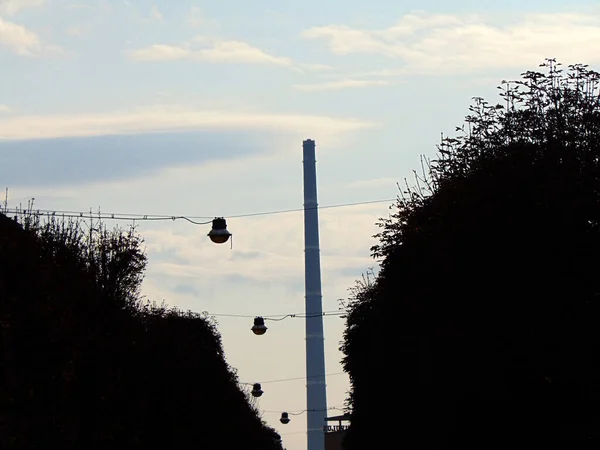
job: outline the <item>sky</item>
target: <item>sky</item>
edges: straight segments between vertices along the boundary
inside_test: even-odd
[[[498,103],[497,85],[537,66],[547,57],[554,57],[564,64],[585,63],[597,69],[600,62],[600,7],[593,1],[528,0],[479,1],[406,0],[402,2],[341,0],[291,2],[286,0],[142,1],[0,0],[0,186],[9,188],[8,206],[16,207],[34,196],[36,208],[62,211],[149,214],[211,218],[224,215],[234,236],[233,247],[212,244],[205,236],[211,227],[182,221],[135,221],[145,239],[149,265],[142,291],[149,299],[198,312],[255,316],[304,312],[303,216],[301,211],[239,217],[249,214],[302,208],[302,139],[316,139],[320,205],[365,204],[320,209],[321,254],[324,310],[334,311],[358,278],[376,263],[369,257],[378,218],[385,217],[405,178],[412,185],[413,171],[421,169],[421,156],[434,157],[441,134],[450,135],[461,125],[475,95]],[[292,415],[289,425],[279,424],[280,412],[305,410],[304,319],[299,317],[266,323],[270,330],[260,338],[251,333],[252,318],[217,317],[228,361],[244,383],[262,382],[265,393],[258,401],[266,421],[281,433],[287,450],[306,448],[306,415]],[[340,365],[344,319],[324,317],[329,407],[343,407],[349,383]],[[107,224],[126,226],[130,220]]]

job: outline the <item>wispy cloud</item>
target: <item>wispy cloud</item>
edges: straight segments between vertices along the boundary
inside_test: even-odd
[[[91,29],[91,27],[87,25],[75,25],[68,27],[64,32],[70,36],[76,37],[80,37],[85,35],[88,34]]]
[[[346,55],[358,53],[380,55],[398,62],[398,69],[405,69],[412,73],[435,73],[464,72],[502,67],[521,67],[538,63],[546,57],[555,57],[576,62],[590,62],[600,61],[600,54],[595,50],[600,44],[600,16],[572,13],[539,14],[521,15],[503,24],[494,23],[494,17],[474,14],[468,15],[432,14],[420,12],[403,16],[395,25],[382,29],[361,29],[343,25],[334,25],[315,27],[306,30],[301,34],[304,38],[324,41],[331,52],[338,55]]]
[[[38,35],[32,31],[23,26],[6,20],[0,17],[0,46],[10,51],[19,55],[32,57],[33,56],[41,56],[53,53],[60,53],[60,48],[42,43]]]
[[[0,114],[12,113],[12,109],[8,106],[3,104],[0,104]]]
[[[297,84],[293,86],[295,89],[305,91],[320,91],[339,90],[353,88],[380,87],[390,85],[389,81],[379,80],[371,80],[349,79],[344,79],[338,81],[310,84]]]
[[[0,121],[0,139],[13,140],[119,134],[138,133],[157,131],[216,130],[236,129],[241,130],[269,130],[293,132],[300,130],[311,130],[314,134],[333,135],[374,127],[374,123],[359,120],[324,116],[264,113],[249,111],[244,112],[197,110],[174,106],[155,106],[157,107],[103,114],[93,114],[33,116],[12,116]]]
[[[398,179],[389,177],[380,178],[357,180],[343,185],[347,189],[364,189],[385,187],[390,189],[391,193],[395,189],[397,185]]]
[[[4,49],[22,56],[28,56],[30,57],[64,53],[60,47],[43,43],[38,35],[33,31],[24,26],[8,20],[1,16],[13,16],[22,10],[30,8],[38,7],[45,4],[46,0],[0,0],[0,50]]]
[[[153,133],[56,138],[46,139],[0,141],[0,152],[2,159],[0,166],[0,179],[9,186],[35,185],[40,186],[73,185],[94,182],[106,182],[117,179],[145,176],[158,173],[171,167],[209,164],[218,161],[245,158],[268,153],[271,148],[265,145],[266,137],[274,134],[263,131],[240,132],[234,129],[221,132],[201,131]]]
[[[227,263],[217,266],[208,263],[223,249],[215,246],[209,247],[194,235],[177,234],[171,231],[154,230],[145,232],[148,253],[158,256],[164,251],[171,252],[174,248],[180,261],[174,262],[172,257],[162,261],[155,260],[153,270],[158,270],[163,274],[190,280],[207,279],[228,279],[237,276],[258,282],[268,282],[272,280],[272,273],[278,272],[278,282],[285,284],[295,281],[300,281],[304,262],[297,256],[303,252],[302,232],[303,222],[297,218],[301,213],[280,215],[275,223],[270,217],[246,220],[238,219],[229,221],[230,230],[235,234],[239,230],[236,240],[237,252],[244,249],[247,254],[253,254],[253,264],[248,264],[247,258],[234,257],[235,252],[229,256]],[[350,285],[353,275],[357,277],[373,263],[368,254],[368,249],[372,242],[372,236],[378,213],[386,210],[387,204],[364,205],[328,212],[323,209],[321,223],[322,241],[327,243],[327,254],[324,258],[324,271],[328,279],[334,278],[345,278]],[[354,270],[355,274],[348,276],[343,274],[349,270]],[[348,222],[355,225],[351,228],[347,227]],[[272,230],[268,236],[263,230]],[[361,237],[355,241],[356,235]]]
[[[243,41],[231,40],[210,40],[202,38],[194,40],[194,44],[172,45],[159,44],[129,52],[129,57],[135,61],[153,62],[164,61],[183,60],[200,61],[214,63],[269,64],[283,66],[292,66],[293,62],[290,58],[272,55]]]
[[[147,20],[149,22],[162,22],[163,20],[163,16],[156,5],[153,5],[150,10]]]
[[[43,0],[0,0],[0,14],[13,15],[17,14],[20,10],[36,7],[43,5],[47,1]]]
[[[178,46],[159,44],[141,49],[133,50],[128,53],[128,55],[132,60],[137,61],[151,62],[180,60],[190,58],[192,52],[188,49]]]
[[[192,6],[188,14],[187,21],[188,26],[197,27],[203,26],[209,23],[215,24],[214,22],[206,17],[201,8],[196,6]]]
[[[328,71],[326,72],[335,70],[332,66],[326,64],[306,63],[300,63],[295,65],[301,69],[305,69],[309,71],[321,71],[319,72]]]

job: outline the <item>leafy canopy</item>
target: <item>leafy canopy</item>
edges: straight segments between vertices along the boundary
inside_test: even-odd
[[[380,261],[380,272],[358,283],[352,294],[342,349],[344,366],[351,379],[350,405],[353,409],[353,422],[347,441],[350,450],[376,445],[373,433],[382,414],[392,414],[402,427],[397,441],[406,448],[500,448],[517,443],[556,448],[582,448],[599,438],[595,406],[600,399],[600,372],[595,361],[600,345],[597,326],[600,315],[600,232],[600,75],[583,64],[570,65],[565,72],[555,60],[549,58],[542,66],[546,72],[527,71],[519,81],[503,82],[499,89],[502,102],[494,105],[477,96],[456,136],[442,138],[435,161],[424,159],[415,183],[402,192],[389,218],[379,220],[378,244],[372,248],[373,257]]]

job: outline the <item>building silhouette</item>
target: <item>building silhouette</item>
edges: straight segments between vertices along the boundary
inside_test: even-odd
[[[350,417],[350,413],[345,413],[347,414],[325,418],[327,424],[323,428],[324,432],[325,450],[343,450],[344,447],[342,446],[343,440],[349,427]]]

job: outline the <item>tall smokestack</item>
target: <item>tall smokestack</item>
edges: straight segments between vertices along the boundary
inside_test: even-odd
[[[307,387],[307,450],[324,450],[324,427],[327,410],[324,342],[320,258],[316,165],[315,140],[303,140],[304,203],[305,259],[305,298],[306,326],[306,365]]]

